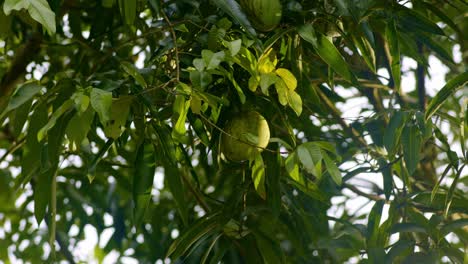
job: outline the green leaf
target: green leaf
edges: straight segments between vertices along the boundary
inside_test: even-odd
[[[108,92],[100,89],[94,88],[91,89],[90,97],[91,105],[96,112],[97,112],[99,117],[102,124],[106,124],[110,119],[111,115],[112,97],[112,92]]]
[[[265,168],[263,160],[261,155],[259,151],[255,152],[255,156],[253,162],[251,162],[252,170],[252,174],[251,174],[255,189],[261,198],[265,200],[266,199],[265,182]]]
[[[440,9],[439,6],[432,4],[424,2],[419,3],[425,8],[431,11],[432,12],[441,19],[441,21],[448,25],[449,26],[457,32],[460,32],[460,30],[453,20],[449,18],[446,14],[441,11],[444,9]]]
[[[299,173],[299,166],[297,160],[297,156],[296,152],[292,152],[286,159],[285,162],[285,166],[286,170],[291,178],[295,181],[303,184],[303,181]]]
[[[279,80],[275,83],[275,87],[278,95],[278,99],[280,103],[280,104],[284,106],[288,104],[288,89],[286,85],[282,79],[277,79]]]
[[[301,114],[302,110],[302,100],[300,96],[293,90],[289,90],[283,79],[278,79],[275,84],[275,87],[278,94],[278,99],[281,105],[285,105],[288,104],[294,111],[298,116]]]
[[[284,82],[288,88],[288,89],[293,90],[295,90],[297,86],[297,81],[295,77],[289,70],[282,68],[278,68],[275,72]]]
[[[412,124],[408,124],[403,130],[402,137],[403,157],[409,174],[412,175],[416,169],[419,162],[420,157],[421,139],[421,135],[419,130],[417,126]]]
[[[181,173],[185,173],[177,168],[177,164],[173,165],[168,162],[164,162],[164,177],[166,181],[168,187],[174,198],[175,202],[177,206],[177,210],[179,213],[181,218],[184,225],[188,226],[188,211],[187,202],[185,196],[186,189],[185,191],[184,185],[182,181],[182,177],[186,177]]]
[[[55,34],[56,30],[55,15],[51,8],[46,0],[6,0],[3,7],[5,14],[9,15],[12,10],[17,10],[26,9],[32,18],[38,22],[43,25],[50,35]]]
[[[299,28],[298,32],[301,37],[308,42],[312,44],[314,48],[317,53],[323,60],[326,63],[335,71],[340,75],[346,80],[352,83],[357,83],[356,78],[350,70],[347,63],[334,45],[327,37],[320,33],[315,31],[311,24],[307,24]]]
[[[221,67],[221,72],[229,79],[236,90],[238,94],[240,100],[242,104],[244,104],[246,100],[245,94],[243,92],[242,87],[240,87],[236,80],[236,79],[233,75],[234,68],[233,70],[232,67],[230,71],[225,69]]]
[[[286,181],[291,184],[296,188],[313,199],[326,203],[328,200],[326,193],[321,190],[317,185],[317,184],[307,179],[302,183],[292,180]]]
[[[384,189],[384,193],[387,200],[390,198],[391,192],[393,189],[393,176],[392,165],[387,162],[384,158],[380,158],[378,159],[379,169],[381,170],[383,177]]]
[[[237,1],[233,0],[212,0],[213,3],[224,12],[230,16],[246,29],[249,34],[253,36],[256,36],[256,32],[254,28],[253,28],[245,14],[242,10],[240,6]]]
[[[315,165],[321,161],[323,157],[319,147],[317,145],[309,143],[305,143],[299,146],[296,151],[297,154],[299,159],[304,167],[307,171],[315,176],[318,176]]]
[[[461,87],[465,87],[465,86],[468,81],[468,71],[467,71],[453,78],[448,82],[446,84],[435,96],[430,102],[427,108],[425,116],[425,117],[427,121],[438,109],[445,101],[446,99]]]
[[[263,74],[269,73],[274,71],[278,62],[278,61],[275,50],[272,48],[270,48],[263,53],[258,60],[257,67],[257,69],[258,73]]]
[[[385,129],[383,141],[384,145],[386,148],[390,158],[391,159],[394,157],[396,149],[400,140],[401,135],[405,121],[407,117],[407,113],[397,110],[392,116],[386,129]]]
[[[252,90],[250,91],[254,92],[256,91],[258,86],[259,86],[259,81],[257,76],[251,76],[248,81],[248,86],[249,90]],[[268,92],[267,89],[266,91]],[[263,93],[263,90],[262,91]]]
[[[221,216],[218,214],[212,214],[203,217],[199,219],[194,223],[186,230],[183,231],[181,236],[174,241],[170,246],[166,254],[167,258],[170,256],[174,260],[180,257],[191,248],[192,245],[196,243],[196,242],[205,238],[219,230],[223,224],[221,220]]]
[[[370,42],[367,38],[357,35],[353,35],[351,36],[353,39],[355,44],[359,50],[362,55],[363,58],[366,63],[371,71],[375,73],[376,71],[376,59],[375,52]]]
[[[207,49],[203,50],[202,50],[201,54],[207,69],[208,70],[216,69],[223,60],[224,60],[225,56],[225,55],[224,51],[221,51],[214,53],[210,50],[205,50]]]
[[[128,62],[124,61],[123,61],[120,63],[123,70],[128,74],[134,78],[135,80],[141,87],[146,88],[147,88],[147,84],[145,80],[141,74],[139,73],[137,68],[132,64]],[[127,1],[130,2],[135,2],[133,1]]]
[[[398,18],[398,24],[401,29],[405,31],[414,32],[422,31],[427,32],[432,34],[445,35],[442,29],[429,19],[425,17],[419,13],[408,8],[400,6],[401,10],[397,12]]]
[[[175,114],[176,120],[177,120],[173,127],[172,133],[172,137],[178,141],[181,141],[184,136],[185,136],[186,130],[186,120],[188,111],[190,107],[190,100],[192,99],[186,100],[184,96],[180,95],[178,95],[177,94],[175,102],[174,100],[173,110]]]
[[[12,96],[4,112],[7,112],[15,109],[19,107],[26,102],[33,98],[42,88],[37,82],[30,82],[24,84],[16,90],[16,91]]]
[[[397,233],[408,232],[413,233],[417,232],[421,233],[425,233],[428,231],[422,225],[414,223],[397,223],[391,228],[390,233],[392,234]]]
[[[114,4],[115,0],[102,0],[102,6],[108,8],[112,8],[113,4]]]
[[[418,252],[414,252],[412,253],[407,257],[403,260],[402,264],[422,263],[427,264],[434,264],[439,263],[437,260],[439,257],[435,251],[429,251],[428,253]]]
[[[451,63],[455,63],[452,57],[452,54],[445,49],[444,47],[439,44],[439,42],[434,41],[432,38],[424,35],[417,36],[419,37],[417,38],[422,42],[428,47],[433,50],[438,57],[443,59],[446,60]]]
[[[204,71],[191,70],[193,71],[190,71],[190,80],[194,87],[201,88],[199,89],[204,90],[212,81],[212,74]]]
[[[271,85],[275,84],[278,80],[278,76],[276,74],[272,73],[268,73],[266,74],[261,74],[260,77],[260,87],[262,91],[263,94],[267,95],[269,94],[268,89]],[[250,78],[254,78],[253,76]]]
[[[394,244],[389,252],[388,252],[386,257],[385,264],[390,264],[395,263],[394,260],[398,257],[405,256],[413,252],[413,250],[415,243],[414,241],[402,240],[400,240]]]
[[[30,113],[30,109],[32,104],[32,100],[29,100],[29,101],[23,104],[11,113],[9,118],[12,125],[11,130],[12,128],[12,135],[16,138],[18,138],[21,134]]]
[[[442,226],[441,231],[441,235],[444,235],[454,231],[459,230],[463,228],[468,225],[468,219],[464,218],[466,219],[460,219],[454,220]]]
[[[327,152],[322,152],[322,155],[328,172],[332,178],[335,183],[339,186],[341,186],[342,182],[342,177],[341,173],[338,168],[334,161],[332,161],[330,157],[325,153]]]
[[[125,21],[127,25],[133,25],[134,21],[136,17],[137,9],[137,1],[133,1],[119,0],[119,6],[120,12]]]
[[[436,184],[433,188],[433,189],[431,193],[431,204],[434,199],[436,194],[437,194],[439,187],[442,181],[448,173],[452,167],[452,165],[450,164],[448,164],[445,169],[440,178]]]
[[[379,229],[382,213],[384,202],[385,201],[380,200],[376,201],[368,217],[367,235],[368,245],[370,247],[374,247],[379,245],[376,244],[379,234]]]
[[[255,237],[257,244],[258,248],[262,256],[264,263],[284,263],[283,259],[281,255],[282,252],[276,246],[277,244],[273,241],[272,241],[259,232],[255,232]]]
[[[41,159],[43,144],[37,140],[37,134],[40,129],[46,124],[48,120],[47,111],[45,104],[40,104],[35,110],[30,118],[29,124],[25,140],[25,144],[22,149],[21,170],[22,175],[26,180],[30,178],[39,168],[41,163]]]
[[[203,59],[201,58],[196,58],[193,60],[193,64],[196,69],[200,72],[204,71],[204,70],[206,67],[206,65]]]
[[[42,141],[45,137],[50,129],[55,126],[56,123],[59,118],[66,112],[72,108],[74,104],[72,100],[70,99],[66,101],[52,114],[52,115],[48,122],[45,126],[41,128],[37,134],[37,137],[38,141]]]
[[[400,91],[401,76],[400,59],[400,51],[398,39],[398,33],[393,19],[389,20],[386,25],[385,34],[390,52],[391,57],[390,59],[391,63],[390,67],[391,67],[392,76],[394,84],[396,91]]]
[[[276,218],[280,216],[282,204],[281,198],[282,196],[281,185],[280,181],[283,171],[281,167],[282,161],[282,156],[278,153],[268,152],[264,152],[263,155],[265,163],[265,174],[269,176],[266,179],[266,189],[267,193],[266,200],[270,209],[271,209],[272,215]],[[279,149],[278,144],[270,144],[275,147],[272,149]]]
[[[110,138],[105,143],[101,148],[97,154],[89,157],[90,161],[88,166],[87,175],[89,182],[92,183],[95,177],[95,175],[96,167],[103,157],[107,152],[114,142],[114,139]]]
[[[52,182],[52,178],[56,175],[57,171],[62,147],[62,143],[67,125],[70,119],[69,115],[62,115],[57,122],[57,125],[50,129],[47,145],[43,145],[41,158],[45,160],[42,165],[40,172],[36,177],[34,193],[34,215],[39,225],[45,215],[46,209],[50,199]]]
[[[117,139],[122,133],[122,129],[125,125],[127,121],[129,115],[130,107],[133,101],[133,96],[122,96],[112,102],[111,109],[110,117],[109,121],[105,124],[104,131],[105,135],[109,138]]]
[[[296,114],[298,116],[300,116],[302,112],[302,100],[299,94],[294,91],[290,90],[289,92],[288,90],[288,103],[293,110]]]
[[[143,219],[145,213],[149,204],[151,197],[151,190],[153,185],[153,181],[155,173],[155,150],[153,145],[149,142],[145,141],[139,146],[135,160],[134,166],[135,172],[132,178],[134,207],[133,214],[134,226],[139,227]]]
[[[226,41],[226,46],[228,47],[230,54],[230,56],[236,56],[240,50],[241,48],[242,43],[241,39],[238,39],[233,41],[227,42]]]
[[[74,150],[78,149],[91,128],[91,125],[95,115],[95,111],[91,108],[88,108],[84,113],[77,113],[71,118],[66,130],[66,134],[69,140],[71,145],[71,149]]]

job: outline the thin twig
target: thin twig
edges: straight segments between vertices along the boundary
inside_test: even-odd
[[[371,200],[377,201],[381,200],[385,201],[386,199],[377,195],[373,194],[368,194],[360,190],[356,187],[352,185],[348,184],[344,183],[346,184],[343,184],[344,187],[359,195],[367,198]]]
[[[25,138],[22,138],[22,139],[18,141],[18,143],[14,145],[9,149],[7,151],[1,158],[0,156],[0,163],[5,160],[8,155],[13,153],[17,150],[21,148],[25,143]]]
[[[179,53],[177,45],[177,38],[175,32],[173,28],[173,24],[172,24],[167,16],[163,10],[161,10],[161,14],[162,14],[164,19],[168,25],[169,26],[169,30],[171,34],[174,44],[175,55],[176,65],[176,78],[178,82],[180,79],[180,67],[179,62],[180,64],[179,57]]]

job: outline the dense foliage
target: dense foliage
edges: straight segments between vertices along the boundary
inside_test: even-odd
[[[110,229],[113,237],[92,253],[100,261],[111,252],[137,259],[141,264],[169,258],[176,263],[342,263],[347,261],[365,263],[434,263],[440,260],[453,263],[466,263],[468,254],[467,140],[468,102],[466,98],[468,5],[465,0],[364,0],[281,0],[280,13],[260,12],[278,8],[266,0],[165,0],[101,0],[0,0],[0,188],[0,260],[18,259],[33,263],[65,260],[72,264],[84,259],[74,253],[87,225],[93,225],[99,235]],[[249,122],[236,138],[228,132],[240,130],[227,125],[245,112],[261,114],[268,123],[270,138],[266,148],[257,148],[256,122]],[[445,85],[431,98],[426,90],[430,58],[441,61],[447,71]],[[229,136],[250,154],[229,160],[221,151]],[[357,118],[343,118],[343,106],[358,98],[360,103]],[[350,200],[358,196],[372,207],[362,211]],[[412,73],[417,81],[414,86],[401,80]],[[414,61],[414,68],[404,66],[403,61]]]

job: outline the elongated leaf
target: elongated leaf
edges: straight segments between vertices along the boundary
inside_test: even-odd
[[[449,233],[453,231],[459,230],[459,229],[463,228],[468,225],[468,219],[458,219],[444,225],[441,229],[442,236]]]
[[[280,250],[276,247],[276,243],[275,243],[258,232],[256,233],[255,234],[256,242],[263,259],[264,263],[284,263],[284,261],[282,261],[281,250]]]
[[[92,106],[97,113],[102,124],[107,124],[105,123],[109,121],[111,115],[112,97],[112,93],[100,89],[94,88],[92,88],[90,95],[91,106]]]
[[[394,260],[398,257],[404,256],[413,252],[413,250],[415,242],[413,241],[404,240],[400,240],[394,244],[391,249],[387,254],[385,261],[386,264],[390,264],[395,263]]]
[[[373,247],[378,246],[376,243],[379,233],[380,220],[381,220],[382,213],[384,202],[385,201],[380,200],[376,201],[370,213],[368,218],[367,237],[368,245],[369,247]]]
[[[124,2],[124,10],[125,16],[124,14],[125,21],[127,25],[133,25],[135,19],[137,14],[137,7],[138,1],[121,1]]]
[[[186,132],[186,120],[188,111],[190,107],[190,99],[186,100],[184,96],[180,95],[177,95],[173,107],[176,119],[177,120],[173,127],[172,133],[172,137],[177,141],[181,141]]]
[[[36,176],[35,182],[36,184],[34,192],[34,215],[39,225],[45,215],[46,209],[49,203],[51,193],[52,179],[57,172],[64,134],[70,118],[69,114],[60,117],[57,123],[57,125],[50,129],[47,145],[43,145],[42,149],[43,153],[41,158],[46,158],[42,164],[40,174]]]
[[[258,151],[257,153],[256,151],[252,167],[252,181],[253,179],[255,189],[261,198],[266,199],[265,180],[265,168],[263,160],[261,155]]]
[[[407,116],[405,112],[400,111],[396,111],[392,116],[386,129],[385,130],[384,135],[383,142],[386,148],[390,159],[393,159],[394,155],[395,152],[398,145],[405,121]]]
[[[381,171],[382,171],[384,186],[384,193],[387,200],[389,199],[391,192],[393,188],[393,178],[392,165],[387,162],[384,158],[379,158],[378,161],[379,166]]]
[[[40,129],[37,135],[37,137],[38,141],[42,141],[45,137],[50,129],[55,126],[56,123],[59,118],[66,112],[72,108],[74,104],[72,100],[67,100],[54,112],[48,122],[44,127]]]
[[[13,110],[19,107],[26,102],[33,98],[42,88],[37,82],[31,82],[23,85],[17,89],[17,90],[12,96],[5,111],[6,112]]]
[[[306,180],[302,183],[295,181],[291,180],[287,181],[287,182],[291,184],[299,190],[313,199],[324,202],[327,202],[327,196],[314,182],[307,180]]]
[[[402,138],[403,151],[405,164],[409,174],[412,175],[416,169],[420,159],[421,137],[420,132],[417,126],[410,124],[403,129]]]
[[[26,142],[23,148],[22,158],[21,163],[21,167],[22,175],[26,178],[28,178],[39,168],[40,164],[42,151],[41,150],[43,144],[37,140],[37,134],[40,129],[47,123],[47,110],[45,105],[41,103],[36,109],[31,117],[26,136]]]
[[[418,37],[420,41],[421,41],[428,47],[433,50],[438,57],[443,59],[446,60],[451,63],[455,63],[453,60],[452,55],[441,45],[430,37],[423,35],[419,35]]]
[[[338,168],[334,161],[331,160],[331,159],[326,152],[322,152],[322,155],[328,172],[332,178],[335,183],[339,186],[341,186],[342,182],[342,178],[341,173]]]
[[[211,0],[214,4],[224,12],[230,16],[235,20],[242,26],[247,30],[247,32],[253,36],[256,36],[256,32],[247,18],[245,14],[242,10],[240,6],[237,1],[233,0]]]
[[[165,174],[164,174],[167,185],[173,196],[177,206],[177,210],[181,217],[182,221],[186,226],[188,223],[188,213],[186,200],[185,195],[185,187],[182,181],[182,177],[184,177],[183,172],[178,169],[177,165],[173,165],[166,161],[164,165],[164,170]]]
[[[390,52],[391,57],[390,59],[391,63],[390,67],[391,67],[392,76],[394,81],[395,89],[400,92],[401,73],[400,62],[400,51],[398,37],[398,33],[393,19],[389,21],[388,20],[385,32],[386,37]]]
[[[311,24],[300,27],[298,32],[301,37],[308,42],[312,44],[315,50],[320,57],[335,71],[340,75],[346,80],[352,83],[356,83],[356,78],[350,70],[347,63],[334,45],[327,37],[320,33],[316,33]]]
[[[147,84],[145,80],[141,74],[139,73],[137,68],[132,64],[128,62],[124,61],[122,61],[121,64],[122,69],[128,74],[134,78],[135,80],[141,87],[146,88],[147,88]],[[135,2],[133,1],[128,1],[131,2]]]
[[[448,17],[437,5],[432,4],[424,2],[421,2],[420,4],[432,12],[441,19],[441,21],[448,25],[449,26],[457,32],[460,32],[460,30],[453,20]]]
[[[426,112],[425,116],[426,120],[430,118],[438,109],[443,103],[446,99],[461,87],[464,87],[468,82],[468,71],[459,75],[452,79],[448,82],[446,84],[436,95],[431,101],[428,106]]]
[[[392,227],[390,231],[392,234],[395,233],[410,232],[412,233],[417,232],[426,233],[427,231],[424,227],[424,226],[414,223],[397,223]]]
[[[352,35],[351,37],[353,38],[355,44],[359,49],[361,53],[364,60],[368,66],[371,71],[375,73],[376,71],[376,61],[375,52],[369,40],[364,37]]]
[[[422,31],[434,34],[445,35],[442,29],[429,19],[425,17],[419,13],[411,9],[404,7],[403,6],[399,12],[398,10],[398,23],[401,30],[413,32]]]
[[[170,256],[174,260],[180,257],[189,250],[192,245],[201,239],[217,231],[223,224],[221,221],[221,216],[217,214],[213,215],[208,215],[202,218],[201,218],[191,225],[189,229],[184,231],[181,236],[174,241],[169,248],[166,254],[167,258]]]
[[[295,181],[303,184],[303,182],[300,177],[299,170],[299,166],[297,160],[297,156],[296,152],[292,152],[286,159],[285,162],[285,166],[286,170],[291,178]]]
[[[134,203],[133,218],[134,224],[137,228],[142,221],[145,213],[150,201],[151,197],[151,190],[153,185],[153,181],[155,173],[155,150],[153,145],[149,142],[145,141],[138,149],[137,154],[134,165],[135,171],[133,178],[133,199]]]

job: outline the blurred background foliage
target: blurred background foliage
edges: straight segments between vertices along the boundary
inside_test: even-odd
[[[79,253],[79,243],[85,240],[85,226],[92,225],[100,238],[107,229],[111,237],[91,253],[99,263],[112,251],[118,263],[127,255],[145,264],[170,259],[175,263],[388,263],[467,263],[467,148],[467,60],[468,4],[463,0],[429,1],[356,0],[281,1],[282,20],[271,31],[260,32],[252,14],[233,0],[190,1],[186,0],[91,1],[83,0],[0,0],[0,123],[0,261],[22,261],[30,263],[91,261]],[[266,150],[243,162],[229,162],[220,151],[220,140],[226,122],[244,110],[256,110],[269,122],[271,137]],[[428,91],[430,61],[438,60],[446,72],[446,84],[433,93]],[[351,105],[357,117],[345,115]],[[415,83],[404,82],[407,75],[414,76]],[[368,209],[360,211],[356,198]]]

